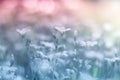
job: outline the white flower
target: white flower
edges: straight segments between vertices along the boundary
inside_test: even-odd
[[[30,44],[30,47],[32,47],[36,49],[40,49],[41,47],[41,46],[34,44]]]
[[[44,55],[44,53],[40,51],[36,51],[39,56],[43,58],[47,57],[48,56]]]
[[[32,31],[28,28],[25,28],[21,29],[16,29],[16,30],[19,34],[24,35],[26,33]]]
[[[55,27],[55,31],[56,30],[62,33],[66,32],[71,30],[71,28],[59,27]]]
[[[110,62],[120,61],[120,58],[118,57],[114,57],[116,58],[106,58],[104,59]]]
[[[43,42],[45,41],[42,42],[40,43],[49,48],[55,49],[55,47],[54,43],[48,42]]]
[[[104,56],[104,55],[98,52],[92,51],[87,51],[85,54],[87,58],[96,58],[100,60],[103,60]]]

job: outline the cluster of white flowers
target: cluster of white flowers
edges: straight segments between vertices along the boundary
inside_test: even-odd
[[[9,46],[0,44],[0,80],[89,80],[107,80],[111,78],[115,77],[120,74],[120,57],[118,48],[120,47],[120,46],[116,46],[114,41],[110,40],[109,41],[110,37],[107,33],[105,35],[105,32],[110,32],[109,25],[105,25],[103,32],[102,33],[102,29],[99,29],[98,34],[95,28],[94,30],[90,29],[88,35],[88,26],[87,28],[81,27],[83,29],[74,29],[66,27],[60,27],[50,28],[44,27],[39,30],[35,27],[31,28],[28,28],[28,26],[23,28],[19,28],[11,31],[13,34],[16,40],[11,39],[13,40],[7,42]],[[8,62],[9,62],[9,65],[3,65]],[[2,36],[0,36],[0,41],[2,38]],[[14,55],[11,58],[10,55]],[[19,67],[23,67],[20,70]]]

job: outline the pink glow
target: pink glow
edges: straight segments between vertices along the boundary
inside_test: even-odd
[[[31,0],[24,0],[23,5],[29,12],[34,12],[32,13],[36,12],[40,12],[46,14],[50,14],[54,13],[55,7],[55,2],[54,4],[53,0],[39,0],[41,1],[37,0],[32,1],[34,0],[29,1]]]

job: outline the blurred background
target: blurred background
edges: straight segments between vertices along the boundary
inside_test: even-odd
[[[120,0],[0,0],[0,80],[120,80],[120,27],[119,29],[120,23]]]
[[[0,3],[1,4],[0,7],[1,8],[0,12],[1,22],[13,22],[17,20],[18,21],[28,21],[28,22],[32,21],[38,22],[40,20],[51,19],[52,17],[52,20],[58,19],[59,21],[59,18],[67,17],[67,21],[68,23],[70,19],[68,18],[72,18],[79,19],[76,21],[85,22],[91,20],[91,19],[96,21],[97,22],[102,23],[106,22],[110,22],[117,25],[118,23],[119,25],[119,15],[120,11],[119,8],[120,8],[119,4],[120,4],[119,0],[74,0],[76,1],[71,0],[67,1],[69,0],[19,0],[1,0]]]

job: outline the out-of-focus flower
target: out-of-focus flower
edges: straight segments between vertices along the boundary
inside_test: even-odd
[[[33,47],[35,49],[40,49],[41,47],[41,46],[34,44],[30,44],[30,47]]]
[[[119,57],[115,57],[113,58],[106,58],[104,59],[110,62],[113,62],[120,61],[120,58]]]
[[[59,27],[55,27],[55,30],[60,31],[58,32],[63,33],[71,30],[71,28]]]
[[[28,28],[25,28],[21,29],[16,29],[17,32],[21,35],[23,35],[30,31],[32,31]]]
[[[97,52],[91,51],[87,51],[85,54],[86,57],[89,58],[95,58],[99,60],[103,60],[104,56],[105,55]]]
[[[40,43],[46,47],[50,48],[55,49],[55,47],[54,43],[46,42],[43,41]]]
[[[111,24],[107,23],[103,25],[104,30],[109,32],[113,30],[113,26]]]

